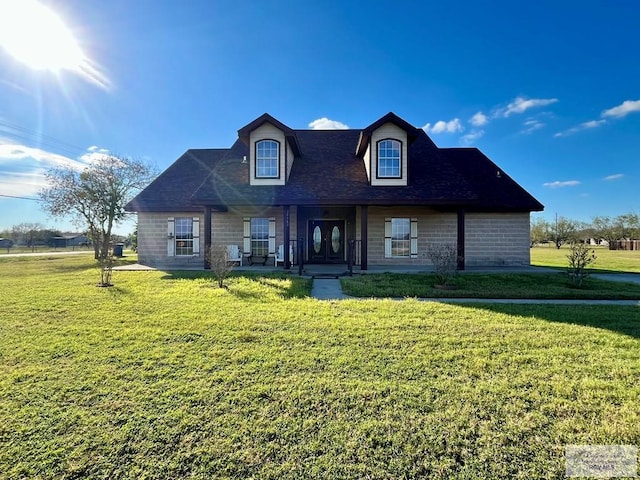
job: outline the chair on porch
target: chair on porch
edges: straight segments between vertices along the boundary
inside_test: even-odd
[[[278,262],[284,264],[284,245],[280,244],[278,248],[278,250],[275,256],[275,262],[274,262],[276,267],[278,266]],[[289,248],[289,258],[292,265],[294,264],[294,252],[293,247],[290,243]]]
[[[239,262],[239,265],[242,266],[243,259],[238,245],[227,245],[227,247],[228,261],[233,262]]]

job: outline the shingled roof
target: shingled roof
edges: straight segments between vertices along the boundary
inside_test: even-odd
[[[290,175],[285,185],[273,186],[249,185],[248,145],[240,139],[229,149],[189,150],[125,207],[130,211],[152,212],[201,211],[205,204],[221,210],[237,206],[314,205],[426,205],[442,209],[465,208],[471,211],[539,211],[544,208],[541,204],[476,148],[441,149],[434,144],[424,131],[413,127],[399,119],[412,140],[408,147],[408,186],[372,186],[368,180],[363,160],[357,150],[363,135],[370,135],[366,130],[293,130],[287,128],[287,136],[295,142],[300,155],[296,155]],[[239,131],[241,137],[258,122],[271,121],[262,116]]]

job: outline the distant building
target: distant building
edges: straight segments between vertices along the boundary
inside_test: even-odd
[[[87,247],[91,245],[91,241],[86,235],[82,234],[75,234],[73,235],[68,235],[52,237],[51,239],[51,243],[53,247],[57,248],[76,247]]]

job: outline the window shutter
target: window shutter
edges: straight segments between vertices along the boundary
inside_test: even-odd
[[[418,235],[417,224],[418,218],[410,218],[410,258],[418,258]]]
[[[276,241],[276,231],[275,218],[269,218],[269,227],[268,250],[270,255],[275,255],[276,247],[275,245]]]
[[[385,225],[384,252],[385,258],[391,258],[392,244],[391,240],[392,232],[392,223],[391,218],[385,218]]]
[[[251,221],[249,217],[244,217],[244,225],[243,248],[243,254],[251,254]]]
[[[199,227],[199,217],[193,217],[192,225],[193,243],[193,254],[199,254],[200,250]]]
[[[175,255],[175,221],[174,217],[169,217],[167,224],[167,235],[168,239],[167,248],[167,255],[171,257]]]

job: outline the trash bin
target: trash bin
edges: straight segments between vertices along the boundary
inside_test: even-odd
[[[124,244],[122,243],[116,243],[114,246],[113,251],[113,255],[116,257],[123,257],[123,250]]]

